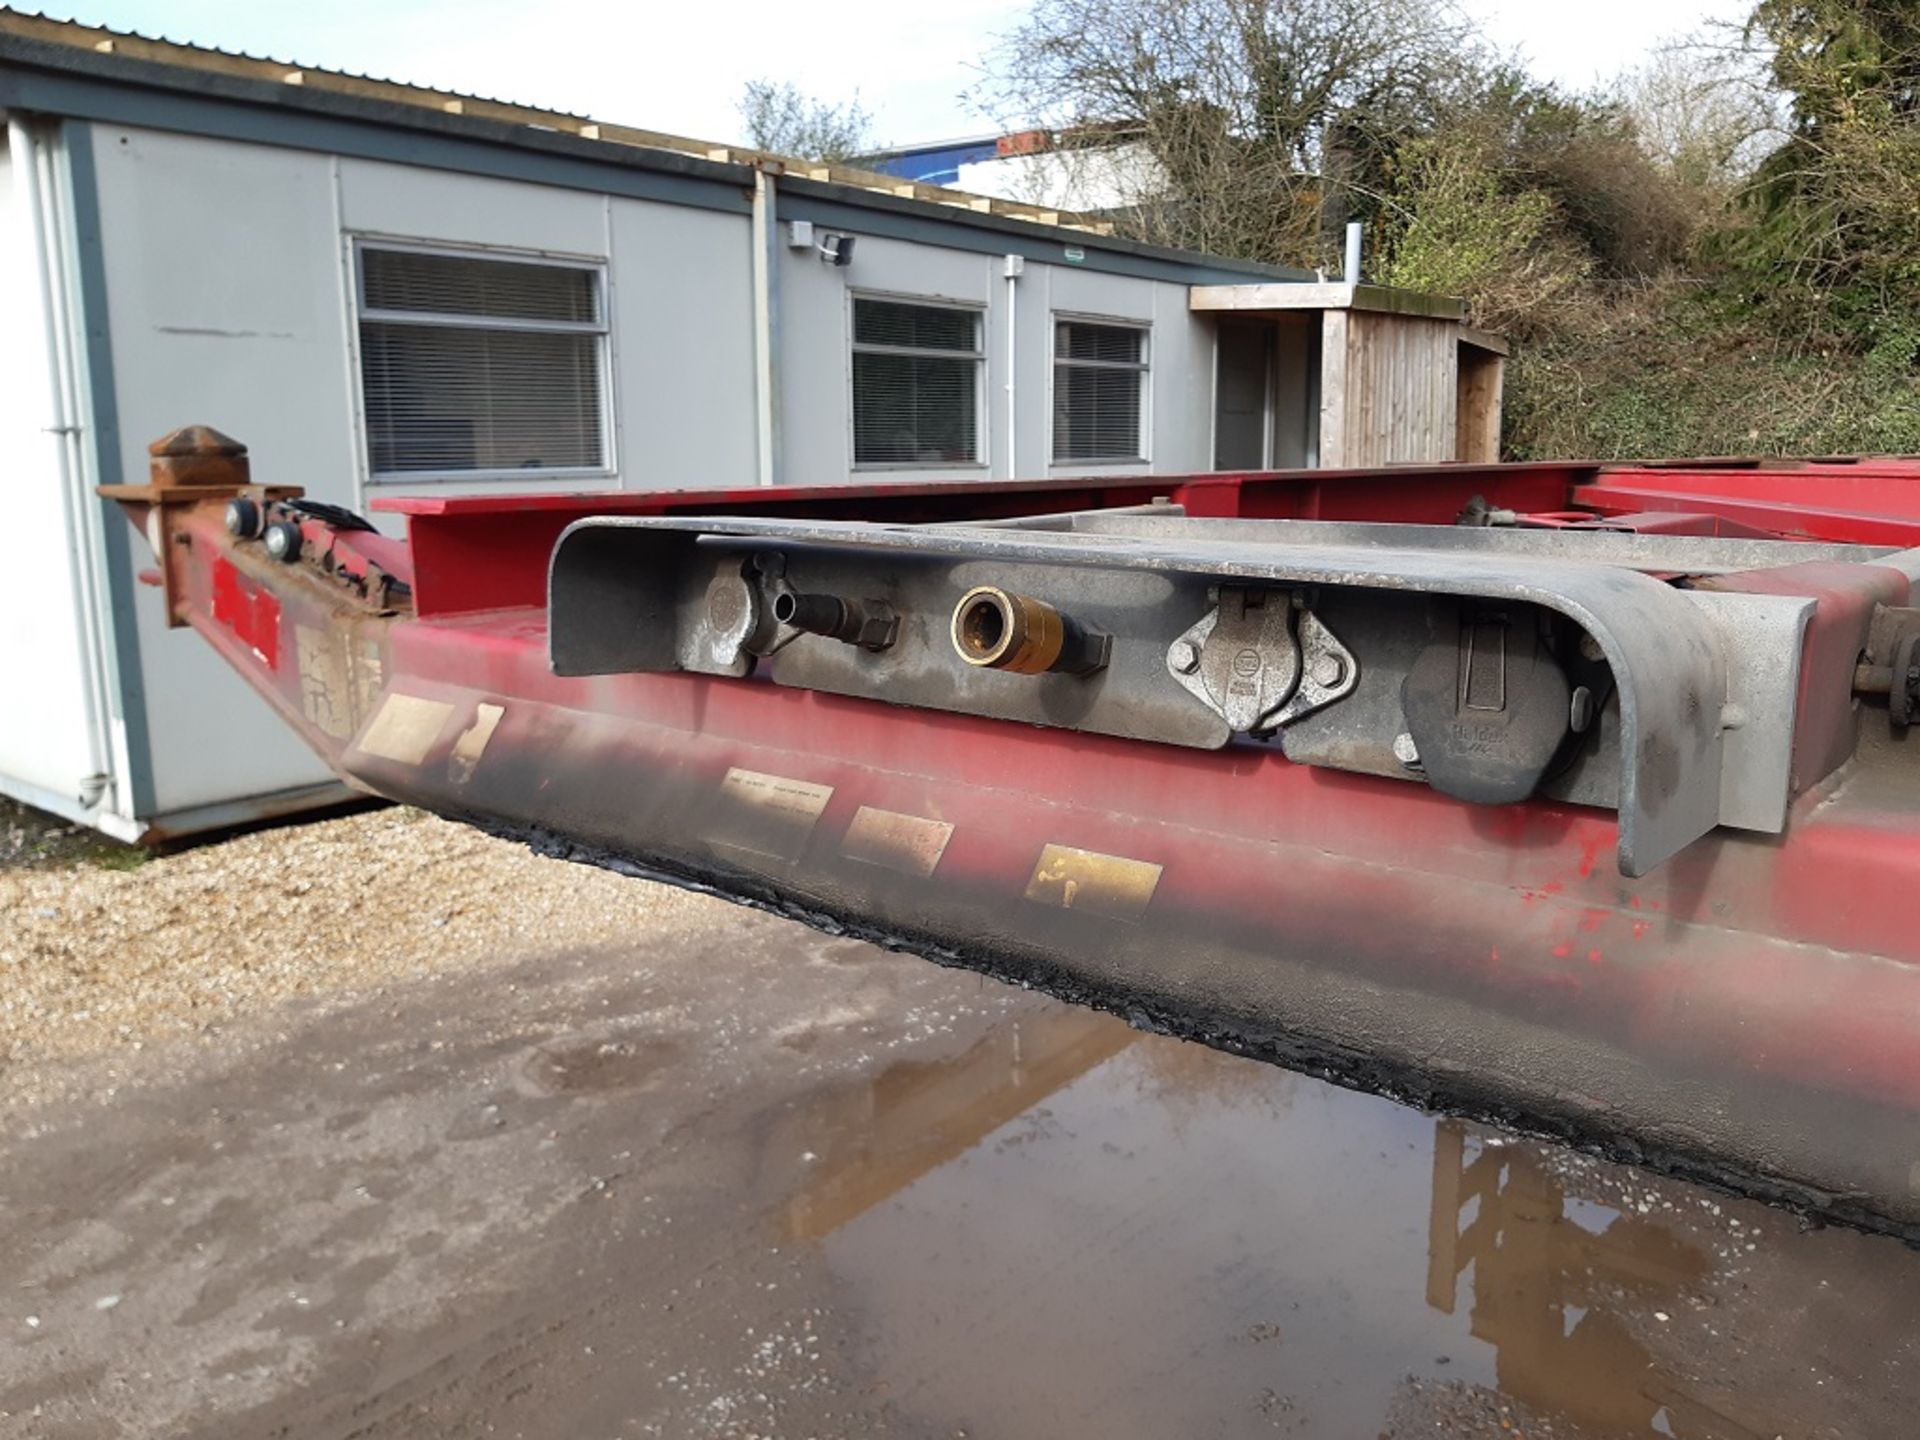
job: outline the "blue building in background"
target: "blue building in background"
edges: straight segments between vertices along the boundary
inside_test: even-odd
[[[960,166],[996,159],[1004,153],[1001,136],[988,136],[938,142],[877,152],[857,157],[856,162],[863,168],[917,182],[952,187],[957,187]]]

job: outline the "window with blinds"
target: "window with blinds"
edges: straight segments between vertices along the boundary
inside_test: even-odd
[[[603,276],[600,267],[451,254],[364,245],[358,247],[360,364],[371,477],[376,480],[447,474],[603,471],[607,466],[604,382],[605,317]]]
[[[857,297],[853,302],[852,406],[855,465],[883,467],[973,465],[980,461],[979,402],[984,354],[980,312],[969,309]]]
[[[1052,456],[1056,462],[1134,460],[1144,459],[1143,413],[1147,371],[1146,328],[1131,325],[1056,318]]]

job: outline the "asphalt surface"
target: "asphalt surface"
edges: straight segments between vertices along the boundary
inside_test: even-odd
[[[230,985],[215,1022],[55,1022],[126,984],[190,986],[198,931],[167,930],[176,957],[157,979],[138,930],[59,938],[41,889],[4,891],[0,982],[41,995],[49,1042],[20,1021],[0,1073],[0,1437],[76,1437],[1191,1436],[1909,1437],[1920,1392],[1920,1257],[1885,1239],[1801,1229],[1791,1215],[1406,1109],[1158,1036],[1016,989],[705,899],[530,857],[509,846],[392,812],[233,843],[226,869],[270,856],[329,899],[327,920],[266,933],[248,904],[205,932],[209,966],[231,928],[286,962],[254,987]],[[224,874],[215,847],[112,874],[73,870],[62,881],[80,915],[103,894],[127,907]],[[472,902],[421,935],[452,933],[424,963],[409,940],[340,962],[341,938],[449,893]],[[188,903],[149,930],[208,922]],[[52,984],[39,971],[77,963],[84,979]]]

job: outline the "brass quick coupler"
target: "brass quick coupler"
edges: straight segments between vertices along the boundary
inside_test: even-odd
[[[1046,602],[985,584],[967,591],[954,608],[950,634],[956,651],[968,665],[1025,674],[1058,673],[1089,674],[1108,664],[1112,637],[1085,628]]]

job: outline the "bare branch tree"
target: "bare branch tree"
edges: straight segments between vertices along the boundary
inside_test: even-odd
[[[760,79],[747,82],[737,107],[747,127],[748,141],[757,149],[811,160],[838,162],[873,148],[872,117],[860,102],[858,93],[841,105],[803,94],[793,83]]]
[[[1681,41],[1658,49],[1643,66],[1622,76],[1613,88],[1614,98],[1631,118],[1643,147],[1684,182],[1729,195],[1743,182],[1763,155],[1787,138],[1777,96],[1760,58],[1744,45],[1730,46],[1699,39]]]
[[[1431,119],[1480,47],[1473,28],[1439,0],[1039,0],[1027,21],[1005,40],[990,64],[1004,119],[1059,130],[1066,146],[1135,146],[1137,184],[1125,207],[1133,230],[1154,241],[1276,261],[1313,263],[1355,197],[1372,206],[1386,189],[1378,162],[1381,139]]]

